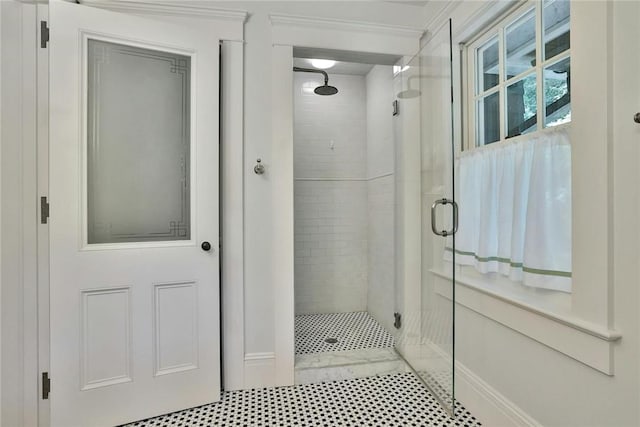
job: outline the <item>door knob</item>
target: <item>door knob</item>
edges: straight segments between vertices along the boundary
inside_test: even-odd
[[[206,251],[210,251],[211,249],[211,244],[209,242],[205,241],[201,243],[201,246],[202,250]]]
[[[640,112],[636,112],[638,113],[635,113],[634,118],[634,122],[636,123],[640,123]]]

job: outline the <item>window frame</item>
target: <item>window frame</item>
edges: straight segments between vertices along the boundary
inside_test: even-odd
[[[567,50],[543,61],[544,53],[544,26],[543,17],[545,2],[541,0],[527,0],[510,9],[500,18],[481,30],[479,34],[464,45],[462,54],[467,71],[463,75],[463,119],[466,124],[463,129],[464,141],[462,148],[466,150],[478,148],[488,145],[501,144],[523,136],[523,135],[508,137],[506,106],[506,91],[507,87],[531,75],[536,75],[536,129],[526,134],[530,136],[547,129],[569,126],[571,122],[548,127],[545,123],[544,69],[571,57],[571,44]],[[534,10],[536,30],[535,34],[536,52],[536,63],[531,68],[505,80],[506,42],[505,36],[507,28],[521,19],[532,9]],[[499,99],[499,139],[489,144],[480,144],[481,139],[479,135],[478,118],[481,113],[478,107],[478,102],[497,92]],[[498,84],[487,90],[476,90],[479,78],[476,72],[479,68],[477,51],[496,37],[498,42]]]

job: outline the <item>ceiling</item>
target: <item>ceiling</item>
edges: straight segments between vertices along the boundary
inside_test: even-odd
[[[323,70],[330,74],[362,75],[365,75],[373,68],[374,64],[369,64],[355,63],[339,61],[334,66],[328,69]],[[293,65],[297,67],[310,68],[315,68],[311,64],[309,59],[298,58],[294,58]]]
[[[400,1],[392,0],[388,2],[394,3],[398,3],[407,5],[423,7],[427,4],[429,0],[421,1]]]
[[[395,65],[402,57],[398,55],[381,54],[365,52],[349,51],[317,48],[297,47],[293,47],[293,56],[296,58],[306,58],[329,59],[344,62],[383,65]]]
[[[315,68],[310,64],[310,59],[328,59],[337,61],[336,65],[324,71],[330,74],[365,75],[372,69],[374,65],[395,65],[401,58],[400,56],[365,52],[346,51],[327,49],[299,47],[294,47],[293,50],[294,61],[293,65],[298,67],[311,68]]]

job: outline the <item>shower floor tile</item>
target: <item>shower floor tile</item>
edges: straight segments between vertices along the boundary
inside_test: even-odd
[[[394,337],[366,312],[350,312],[348,313],[313,314],[295,316],[295,352],[298,355],[302,354],[319,353],[374,348],[382,348],[395,347]],[[330,343],[325,340],[333,338],[338,342]]]
[[[372,426],[426,426],[433,427],[456,426],[477,427],[482,425],[463,406],[457,405],[455,420],[451,419],[417,377],[412,372],[324,383],[299,385],[290,387],[270,388],[224,392],[220,402],[210,404],[130,424],[129,427],[244,426],[345,426],[349,427]]]

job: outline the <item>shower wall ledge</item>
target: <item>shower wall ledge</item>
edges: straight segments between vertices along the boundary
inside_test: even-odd
[[[610,376],[614,375],[613,358],[613,350],[622,336],[619,332],[590,323],[569,314],[559,314],[543,310],[532,305],[506,297],[484,287],[480,283],[456,276],[457,284],[455,298],[457,304],[503,325],[568,356],[600,372]],[[429,270],[436,278],[435,292],[448,300],[452,300],[452,290],[451,275],[441,271]],[[463,324],[458,328],[464,328]]]

